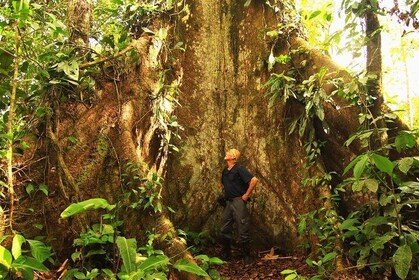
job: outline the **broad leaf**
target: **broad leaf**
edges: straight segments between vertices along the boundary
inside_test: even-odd
[[[342,230],[347,229],[347,230],[352,227],[354,226],[352,225],[359,223],[358,219],[352,218],[353,219],[348,219],[342,222],[339,227]]]
[[[216,257],[211,257],[209,261],[210,264],[218,265],[222,265],[224,262],[224,261]]]
[[[322,260],[323,264],[333,259],[337,256],[337,253],[336,252],[332,252],[327,254],[323,257],[324,258]]]
[[[61,214],[61,218],[67,218],[76,214],[85,212],[85,211],[97,209],[102,209],[111,210],[116,206],[114,205],[109,204],[107,200],[100,198],[94,198],[82,202],[76,203],[74,203],[67,207]]]
[[[29,194],[33,193],[31,192],[34,191],[34,185],[30,183],[26,186],[26,190],[27,194],[31,195]]]
[[[310,20],[314,18],[320,14],[321,14],[321,10],[317,10],[313,12],[312,12],[309,17],[309,21]]]
[[[296,270],[286,269],[280,272],[282,274],[280,275],[285,275],[289,274],[296,273]]]
[[[365,155],[361,155],[359,156],[358,156],[355,158],[348,164],[344,170],[343,175],[347,173],[345,172],[347,172],[360,160],[362,156],[363,156]]]
[[[359,180],[359,179],[364,171],[365,168],[368,161],[368,156],[366,155],[362,155],[359,160],[356,164],[353,171],[354,177],[357,179],[355,180]]]
[[[137,244],[135,239],[127,239],[124,237],[118,236],[116,242],[117,245],[121,256],[123,261],[123,264],[121,268],[121,271],[126,273],[129,274],[133,272],[137,271],[135,260],[136,260],[136,254]]]
[[[412,134],[405,132],[400,132],[398,136],[396,137],[395,142],[396,150],[399,152],[404,149],[408,148],[412,148],[416,146],[416,142],[415,138]]]
[[[34,270],[30,268],[19,268],[19,273],[21,273],[22,274],[24,279],[34,279]]]
[[[21,251],[22,244],[25,242],[25,238],[21,235],[17,234],[13,237],[12,246],[12,254],[15,260],[16,259],[21,256],[22,249]]]
[[[200,255],[196,256],[193,258],[204,261],[205,262],[209,262],[210,258],[206,255]]]
[[[372,251],[376,252],[379,250],[384,249],[384,245],[388,242],[394,238],[395,234],[388,234],[386,235],[380,236],[373,239],[371,242],[370,246]]]
[[[45,184],[41,184],[40,186],[39,184],[39,190],[43,192],[47,197],[49,192],[49,191],[47,186]]]
[[[220,273],[215,269],[209,269],[208,273],[211,279],[222,279]]]
[[[388,218],[383,216],[376,216],[367,220],[365,223],[366,226],[374,226],[383,225],[388,223]]]
[[[379,170],[388,174],[391,176],[391,175],[393,171],[393,163],[387,158],[377,154],[373,153],[371,155],[372,158],[374,163]]]
[[[148,258],[139,265],[139,269],[140,269],[147,273],[147,272],[151,272],[151,271],[160,267],[168,265],[169,259],[167,256],[163,255],[158,255],[160,256],[152,256]]]
[[[185,271],[201,276],[207,277],[209,276],[202,268],[186,259],[183,259],[178,261],[174,264],[174,268],[178,269],[180,271]]]
[[[358,180],[360,181],[355,181],[352,186],[352,191],[355,192],[362,191],[365,181],[366,180]]]
[[[8,269],[10,269],[12,262],[12,255],[9,250],[8,250],[4,247],[0,245],[0,264],[3,265]]]
[[[42,263],[51,256],[51,254],[50,247],[47,247],[43,242],[36,240],[27,240],[30,246],[31,253],[33,257],[37,260]]]
[[[42,264],[42,263],[35,259],[30,257],[21,256],[13,262],[12,267],[16,269],[29,269],[38,271],[43,272],[47,272],[48,270],[49,269]]]
[[[128,274],[124,272],[121,272],[116,275],[118,275],[118,279],[125,280],[123,279],[130,280],[136,280],[147,279],[149,278],[144,278],[144,271],[140,270],[138,270]]]
[[[366,179],[364,184],[367,188],[370,191],[376,193],[378,189],[379,184],[377,180],[372,178],[367,178],[369,179]]]
[[[410,169],[414,161],[415,160],[411,157],[406,157],[408,158],[403,158],[399,161],[398,166],[400,171],[406,174]]]
[[[411,248],[407,245],[402,245],[404,246],[399,247],[393,256],[394,268],[396,273],[401,279],[405,279],[407,276],[409,271],[412,258],[412,253]]]

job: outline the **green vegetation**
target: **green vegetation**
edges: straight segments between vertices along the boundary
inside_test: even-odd
[[[12,241],[11,251],[0,245],[0,279],[15,279],[16,275],[21,275],[25,279],[34,279],[34,271],[41,272],[47,272],[48,268],[43,263],[48,260],[51,261],[52,253],[50,247],[48,247],[42,242],[38,240],[25,239],[21,234],[14,234]],[[27,248],[29,244],[29,251]],[[3,242],[5,238],[3,238]]]
[[[334,98],[340,96],[350,101],[355,106],[361,106],[359,117],[359,130],[346,141],[345,146],[357,144],[363,151],[350,162],[340,176],[344,179],[339,185],[331,189],[331,195],[321,198],[321,207],[300,216],[299,233],[309,241],[311,237],[316,236],[316,244],[302,244],[307,249],[315,250],[315,254],[307,259],[307,263],[317,270],[318,274],[311,279],[329,278],[342,271],[341,259],[348,258],[357,264],[352,268],[367,270],[373,273],[388,273],[393,269],[396,275],[402,279],[419,277],[419,226],[417,222],[417,208],[419,196],[416,174],[419,170],[419,156],[407,156],[391,159],[392,150],[402,153],[417,148],[418,130],[402,131],[394,138],[389,139],[377,147],[376,139],[390,130],[385,126],[379,126],[380,120],[386,124],[394,122],[394,114],[373,115],[371,109],[375,101],[368,91],[367,82],[376,78],[366,73],[362,79],[344,82],[343,79],[330,79],[326,68],[321,68],[319,72],[305,79],[295,68],[281,74],[273,73],[266,85],[270,103],[279,100],[285,103],[292,99],[304,105],[304,111],[290,124],[289,133],[296,131],[305,142],[306,151],[305,176],[301,184],[318,189],[329,184],[334,172],[323,175],[310,176],[310,169],[321,155],[322,148],[329,143],[321,141],[315,131],[314,122],[320,123],[324,131],[328,133],[329,128],[325,120],[323,106],[328,103],[335,107]],[[344,215],[339,213],[341,197],[351,193],[363,199],[364,204],[360,209]],[[302,15],[307,22],[323,14],[323,19],[316,24],[324,22],[326,27],[330,26],[330,13],[326,11],[330,4],[324,9]],[[353,18],[352,11],[357,16],[364,13],[365,3],[358,3],[359,7],[355,9],[355,4],[346,0],[343,4],[348,15],[346,20]],[[287,270],[282,272],[290,279],[300,277],[294,270]],[[335,90],[328,94],[324,89],[328,85],[333,85]],[[369,41],[356,42],[359,51]],[[351,30],[350,26],[357,28],[352,22],[344,31]],[[303,52],[300,50],[293,50],[290,55]],[[376,13],[380,12],[376,6],[372,11]],[[278,58],[274,57],[273,61],[278,62]],[[334,34],[334,40],[340,35]],[[352,177],[348,174],[352,169]]]
[[[107,210],[107,213],[102,215],[100,224],[95,224],[85,232],[81,233],[79,238],[75,239],[73,244],[76,250],[71,257],[74,263],[73,267],[64,274],[63,279],[72,279],[72,277],[79,279],[92,279],[95,277],[107,277],[111,279],[167,279],[168,272],[172,269],[176,269],[179,271],[186,271],[201,276],[209,277],[212,279],[220,279],[220,274],[212,267],[224,263],[220,259],[203,255],[196,256],[195,259],[202,264],[199,267],[196,263],[186,259],[181,259],[172,264],[170,258],[165,255],[161,250],[154,249],[154,242],[169,242],[174,237],[169,235],[163,236],[152,234],[148,235],[148,243],[142,247],[138,247],[136,239],[132,238],[128,239],[120,235],[118,228],[122,227],[122,222],[116,218],[122,206],[112,205],[102,198],[94,198],[78,203],[70,204],[61,214],[61,218],[66,218],[92,210],[102,209]]]

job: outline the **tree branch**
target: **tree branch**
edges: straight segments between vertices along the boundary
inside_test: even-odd
[[[104,63],[108,61],[113,60],[121,56],[122,56],[131,50],[136,49],[140,53],[147,44],[149,39],[149,37],[143,37],[138,40],[134,40],[131,44],[124,49],[110,56],[106,57],[93,61],[82,64],[79,67],[79,69],[83,69],[99,64]]]

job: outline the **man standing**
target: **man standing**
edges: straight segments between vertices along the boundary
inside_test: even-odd
[[[249,231],[250,227],[250,216],[246,204],[250,196],[258,181],[246,168],[236,163],[240,157],[240,152],[236,149],[231,149],[226,152],[225,158],[227,166],[222,173],[222,186],[226,200],[226,204],[221,221],[221,242],[223,247],[222,258],[227,260],[231,255],[231,247],[233,224],[234,222],[238,226],[239,240],[243,253],[245,262],[251,263],[250,250],[250,235]]]

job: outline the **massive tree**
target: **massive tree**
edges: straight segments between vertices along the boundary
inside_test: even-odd
[[[161,2],[159,8],[166,7],[168,12],[155,15],[151,12],[140,14],[141,21],[130,21],[132,42],[109,57],[101,58],[87,51],[93,31],[90,23],[91,1],[69,1],[69,45],[75,48],[71,54],[78,59],[76,71],[85,74],[98,69],[89,76],[97,82],[90,92],[80,83],[71,83],[66,86],[50,82],[45,88],[41,106],[49,108],[28,139],[32,145],[23,158],[15,158],[14,167],[26,167],[26,172],[16,171],[18,217],[13,220],[14,229],[32,235],[41,234],[29,226],[33,223],[43,224],[57,254],[63,258],[68,257],[72,240],[98,217],[89,215],[63,220],[59,215],[69,204],[96,197],[104,197],[112,203],[122,201],[126,205],[134,203],[132,197],[123,199],[123,194],[144,186],[145,180],[153,189],[142,193],[153,207],[144,209],[140,207],[118,213],[124,223],[121,229],[124,235],[144,241],[146,231],[175,234],[174,227],[216,233],[221,211],[215,200],[221,193],[220,178],[225,150],[234,147],[242,152],[242,162],[260,180],[250,203],[255,244],[277,246],[288,252],[295,250],[301,241],[297,233],[298,216],[325,203],[316,200],[323,196],[330,198],[330,190],[343,179],[337,174],[330,183],[321,180],[313,181],[313,187],[302,187],[302,181],[314,175],[321,176],[333,171],[340,174],[353,157],[364,148],[358,143],[348,148],[342,144],[358,129],[357,115],[362,110],[343,97],[334,95],[332,101],[326,98],[316,103],[322,111],[306,119],[300,134],[288,134],[289,126],[305,112],[307,104],[295,99],[271,104],[265,94],[269,89],[264,86],[270,78],[270,74],[294,72],[295,85],[323,71],[328,80],[337,79],[350,83],[351,77],[328,57],[307,45],[292,1],[259,1],[207,0],[201,1]],[[190,257],[182,244],[175,238],[170,242],[161,242],[160,246],[171,256]],[[24,193],[27,175],[35,185],[46,184],[50,190],[47,197],[39,195],[30,198]],[[337,83],[316,85],[318,91],[330,96],[337,88]],[[74,73],[58,64],[54,72],[74,79]],[[354,198],[348,197],[342,205],[342,212],[349,211]],[[318,150],[314,160],[308,158],[307,148]],[[283,63],[273,63],[271,57],[287,57]],[[395,121],[394,131],[406,128],[401,122]],[[161,205],[170,206],[176,212],[160,211]],[[22,211],[29,207],[37,210],[29,214]],[[315,141],[319,146],[306,146]],[[362,198],[356,197],[357,203],[362,204]],[[13,205],[3,202],[5,209]]]

